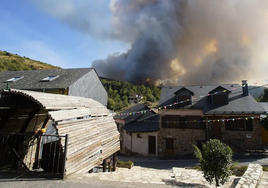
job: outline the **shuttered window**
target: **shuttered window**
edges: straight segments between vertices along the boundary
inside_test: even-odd
[[[253,131],[253,122],[251,118],[247,119],[249,120],[243,119],[238,119],[234,117],[234,122],[231,118],[230,120],[225,122],[225,128],[226,130],[241,131]]]

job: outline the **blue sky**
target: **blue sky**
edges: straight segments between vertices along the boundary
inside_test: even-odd
[[[76,8],[77,2],[76,0],[59,0],[55,2],[55,0],[40,0],[36,1],[32,0],[5,0],[1,2],[0,11],[0,50],[6,51],[40,61],[64,68],[68,68],[91,67],[91,62],[97,59],[104,59],[110,54],[118,52],[123,52],[127,50],[128,44],[99,36],[95,33],[79,28],[74,23],[79,20],[79,16],[71,23],[65,21],[67,20],[62,19],[68,12],[70,8]],[[84,12],[81,12],[81,18],[90,18],[90,22],[96,22],[93,26],[97,26],[99,21],[109,29],[109,20],[110,16],[109,1],[105,0],[91,1],[85,1],[81,0],[81,5],[75,9],[79,12],[79,8],[84,7]]]

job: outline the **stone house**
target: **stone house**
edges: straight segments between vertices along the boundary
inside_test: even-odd
[[[122,154],[129,155],[156,156],[157,156],[157,141],[158,139],[157,132],[159,128],[159,116],[152,110],[145,105],[141,104],[138,104],[114,116],[114,119],[117,125],[118,129],[120,133],[120,151]]]
[[[59,94],[82,97],[86,98],[90,98],[99,102],[105,106],[107,106],[107,100],[108,94],[101,82],[97,73],[94,68],[75,68],[73,69],[61,69],[39,70],[10,71],[4,71],[0,73],[0,88],[1,90],[9,88],[16,89],[26,90],[37,91],[48,93]]]
[[[202,142],[214,138],[219,139],[232,147],[234,151],[241,151],[250,149],[255,150],[262,148],[261,127],[259,120],[260,114],[266,113],[264,109],[252,96],[248,94],[248,89],[247,82],[243,81],[242,86],[235,84],[228,84],[201,86],[169,87],[163,87],[159,103],[159,117],[158,146],[158,154],[163,156],[166,155],[175,155],[183,153],[193,153],[193,144],[194,144],[200,147]]]
[[[142,103],[143,96],[142,95],[134,94],[130,94],[128,98],[129,103],[132,104],[138,104]]]
[[[261,130],[262,138],[262,143],[265,148],[267,148],[268,146],[268,130],[265,130],[262,126]],[[265,114],[261,116],[261,118],[266,117],[268,113],[268,102],[259,102],[259,103],[264,109],[266,113]]]

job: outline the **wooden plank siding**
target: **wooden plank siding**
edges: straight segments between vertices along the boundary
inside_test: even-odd
[[[76,172],[85,173],[102,163],[102,161],[120,149],[119,136],[116,124],[111,116],[108,116],[110,111],[103,105],[93,99],[54,94],[35,92],[34,91],[18,90],[11,89],[10,91],[3,91],[2,94],[5,95],[22,96],[35,102],[40,106],[40,116],[37,115],[32,119],[27,128],[27,132],[38,132],[42,127],[43,123],[48,116],[53,123],[52,124],[58,135],[63,135],[68,134],[68,145],[65,170],[67,175]],[[14,130],[19,130],[25,121],[23,119],[19,121],[11,120],[7,123],[8,125],[13,124]],[[65,137],[60,139],[63,148],[65,144]],[[26,115],[18,111],[12,116]]]

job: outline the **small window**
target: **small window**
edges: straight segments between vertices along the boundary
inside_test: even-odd
[[[213,97],[213,104],[218,105],[223,105],[228,104],[228,95],[220,95],[219,94],[211,96]]]
[[[59,75],[55,76],[49,76],[39,81],[44,82],[49,82],[59,77]]]
[[[14,77],[10,79],[6,80],[6,82],[15,82],[25,77],[22,76],[20,77]]]
[[[137,134],[137,138],[142,138],[142,134]]]

